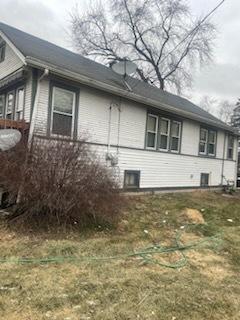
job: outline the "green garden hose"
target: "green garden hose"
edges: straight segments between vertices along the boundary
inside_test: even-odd
[[[202,246],[207,247],[215,248],[220,243],[220,239],[219,235],[214,236],[210,237],[205,237],[204,239],[186,244],[182,244],[180,240],[181,236],[181,232],[179,230],[176,235],[175,242],[175,246],[162,246],[159,244],[151,246],[144,248],[140,251],[134,252],[130,252],[118,255],[112,256],[88,256],[84,257],[66,256],[47,257],[39,258],[18,258],[14,259],[8,258],[0,258],[0,263],[23,264],[45,264],[54,263],[89,262],[117,260],[124,260],[132,258],[141,258],[143,263],[154,264],[165,267],[174,269],[178,269],[184,267],[187,263],[187,259],[185,253],[186,251],[196,249],[202,247]],[[169,254],[176,252],[180,253],[181,257],[176,263],[169,264],[160,262],[152,256],[154,256],[161,254]]]

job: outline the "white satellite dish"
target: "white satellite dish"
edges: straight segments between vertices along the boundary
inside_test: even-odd
[[[0,150],[2,151],[6,151],[16,146],[20,141],[22,136],[20,132],[18,130],[14,129],[1,129],[0,132]]]
[[[137,65],[134,63],[125,59],[125,60],[120,61],[113,64],[112,65],[112,69],[117,73],[123,76],[130,75],[134,73],[135,73],[136,69],[137,69]]]

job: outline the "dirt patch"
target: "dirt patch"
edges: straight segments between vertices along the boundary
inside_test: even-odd
[[[205,221],[203,217],[201,212],[199,210],[190,208],[186,208],[181,214],[181,216],[180,216],[183,222],[197,224],[205,224]]]
[[[195,266],[201,273],[211,279],[211,281],[221,281],[225,279],[226,277],[233,276],[234,274],[231,270],[231,269],[226,259],[216,254],[209,250],[208,250],[204,252],[194,251],[189,251],[187,254],[190,264]]]

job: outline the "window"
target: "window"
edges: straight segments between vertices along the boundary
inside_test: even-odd
[[[157,140],[157,133],[158,121],[158,117],[154,115],[148,114],[147,121],[147,133],[146,144],[147,148],[154,149],[156,148]]]
[[[230,135],[228,135],[228,143],[227,154],[227,158],[229,159],[233,159],[234,142],[234,136]]]
[[[13,113],[14,101],[14,94],[12,93],[8,93],[7,97],[6,110],[6,119],[10,119],[10,121],[13,117]]]
[[[180,146],[180,135],[181,123],[176,121],[172,121],[171,128],[171,151],[175,152],[179,152]]]
[[[202,154],[207,154],[207,146],[208,134],[208,130],[204,129],[201,128],[200,131],[200,140],[199,153]]]
[[[5,42],[1,42],[0,40],[0,64],[3,60],[4,62],[5,56],[5,50],[6,46]]]
[[[133,171],[125,170],[124,175],[124,187],[130,189],[139,188],[140,180],[140,171]]]
[[[201,179],[200,183],[201,187],[205,187],[209,186],[209,174],[207,173],[201,173]]]
[[[162,117],[156,115],[148,114],[147,119],[146,145],[147,149],[154,149],[154,150],[158,149],[162,151],[170,151],[175,153],[180,151],[181,133],[181,122],[169,119]]]
[[[212,130],[204,129],[206,128],[201,128],[200,131],[200,137],[199,150],[199,154],[213,156],[215,156],[216,152],[216,131]]]
[[[170,120],[163,118],[161,118],[160,121],[160,134],[159,149],[162,150],[168,150],[169,148],[169,142],[170,124]]]
[[[23,118],[24,99],[24,90],[23,88],[19,88],[17,91],[17,96],[16,113],[16,120],[22,120]]]
[[[213,156],[215,155],[215,151],[216,137],[216,133],[215,131],[211,131],[210,129],[208,136],[208,153],[209,155],[213,155]]]
[[[4,95],[0,95],[0,118],[3,118],[4,112],[4,103],[5,105],[4,101],[5,103]]]
[[[53,87],[52,108],[52,121],[51,130],[52,134],[67,136],[71,136],[73,135],[74,113],[74,108],[76,97],[74,92],[57,87]]]

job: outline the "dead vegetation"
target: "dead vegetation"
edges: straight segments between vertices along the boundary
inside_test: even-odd
[[[0,264],[0,318],[11,320],[45,320],[49,319],[64,320],[92,319],[97,320],[123,320],[127,319],[156,320],[177,319],[184,320],[200,320],[204,319],[215,320],[238,320],[240,313],[239,303],[240,223],[240,198],[236,196],[226,198],[219,194],[205,192],[201,193],[172,194],[155,196],[144,196],[131,199],[117,230],[102,228],[78,233],[78,232],[31,234],[20,234],[16,231],[11,231],[3,224],[0,230],[0,246],[1,258],[7,258],[10,262]],[[161,267],[155,264],[143,264],[140,258],[103,261],[70,262],[43,264],[18,264],[10,263],[17,257],[26,257],[37,258],[41,257],[68,256],[80,257],[85,256],[110,256],[135,251],[153,244],[169,245],[174,244],[175,230],[182,230],[181,240],[185,243],[201,240],[205,236],[220,234],[222,241],[221,246],[214,248],[201,247],[196,250],[186,252],[188,261],[187,267],[175,270]],[[181,229],[184,225],[180,215],[186,208],[200,210],[206,224],[197,224],[188,228]],[[163,262],[175,262],[175,255],[158,257]],[[232,218],[233,222],[227,220]]]
[[[37,139],[33,144],[29,152],[25,146],[20,145],[10,152],[2,152],[0,155],[0,162],[5,164],[1,169],[0,180],[5,188],[17,200],[17,204],[14,208],[14,213],[10,218],[10,223],[15,226],[24,226],[28,228],[52,228],[87,227],[100,224],[113,224],[117,219],[125,202],[118,189],[118,182],[115,178],[112,171],[103,164],[94,153],[90,151],[90,147],[83,141],[74,142],[63,140]]]

